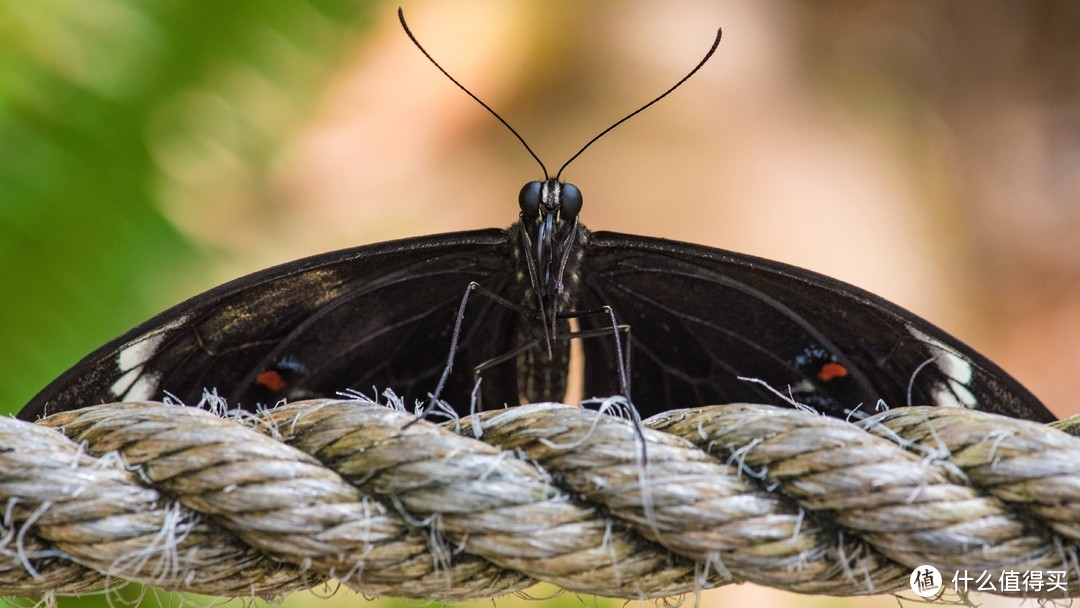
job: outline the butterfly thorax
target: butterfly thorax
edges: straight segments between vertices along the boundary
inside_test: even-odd
[[[534,320],[519,325],[518,344],[535,344],[521,353],[517,360],[520,398],[529,401],[560,400],[565,393],[569,354],[569,322],[558,315],[574,308],[575,297],[580,280],[580,266],[588,233],[578,220],[577,212],[581,205],[581,196],[576,187],[550,179],[543,182],[531,182],[522,189],[520,221],[509,230],[513,247],[516,304],[521,305]]]

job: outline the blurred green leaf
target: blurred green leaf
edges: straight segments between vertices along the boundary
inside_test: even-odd
[[[242,74],[256,74],[274,97],[264,102],[291,109],[293,115],[270,133],[248,128],[235,151],[257,168],[271,158],[290,125],[298,123],[346,44],[365,32],[370,3],[340,0],[311,0],[304,2],[121,0],[42,0],[34,2],[0,1],[0,266],[6,297],[0,298],[0,340],[6,347],[0,355],[0,412],[16,412],[39,389],[86,353],[186,294],[184,276],[208,256],[189,243],[160,215],[159,187],[165,178],[152,150],[159,142],[191,138],[191,126],[206,120],[203,106],[183,102],[194,94],[220,101],[234,114],[257,111]]]
[[[257,111],[243,81],[221,76],[240,72],[257,73],[281,99],[266,99],[293,112],[275,131],[247,135],[238,151],[257,167],[271,157],[290,126],[298,124],[345,47],[365,32],[370,3],[340,0],[311,0],[304,2],[129,0],[0,0],[0,272],[4,288],[0,303],[0,371],[0,414],[16,413],[29,398],[83,355],[187,294],[188,274],[208,259],[162,217],[159,191],[166,178],[152,151],[160,140],[183,140],[202,119],[200,106],[178,102],[196,91],[229,107],[233,113]],[[174,594],[142,593],[130,584],[115,595],[59,599],[60,606],[167,605],[182,599]]]

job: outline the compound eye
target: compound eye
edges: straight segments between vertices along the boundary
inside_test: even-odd
[[[561,195],[560,220],[572,220],[577,216],[581,209],[583,204],[583,197],[581,191],[575,186],[565,182],[561,187]]]
[[[524,185],[519,194],[519,205],[524,217],[538,217],[540,213],[540,207],[543,183],[539,181],[533,181]]]

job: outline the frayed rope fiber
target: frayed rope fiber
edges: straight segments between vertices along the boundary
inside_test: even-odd
[[[223,417],[195,408],[152,403],[107,404],[58,414],[33,424],[0,417],[0,595],[30,597],[88,593],[119,579],[172,590],[223,596],[276,597],[335,579],[367,595],[450,600],[499,596],[544,580],[575,592],[622,598],[663,597],[746,580],[795,592],[845,596],[902,592],[914,567],[934,564],[948,582],[956,572],[988,573],[995,578],[1012,572],[1062,571],[1069,588],[999,591],[1011,595],[1059,597],[1080,595],[1080,437],[1027,421],[953,408],[899,408],[854,424],[795,410],[745,404],[672,411],[645,421],[643,434],[626,420],[562,405],[533,405],[488,412],[438,426],[385,406],[361,401],[318,400],[292,403],[261,413]]]

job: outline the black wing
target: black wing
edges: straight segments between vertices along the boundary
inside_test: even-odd
[[[927,321],[879,297],[840,281],[781,263],[702,246],[607,232],[591,233],[582,267],[582,285],[577,306],[584,310],[610,304],[620,322],[631,326],[631,397],[644,417],[671,408],[744,401],[782,404],[789,399],[842,418],[857,408],[856,417],[871,414],[879,400],[890,406],[922,404],[964,406],[1044,422],[1056,419],[1039,400],[995,364]],[[584,341],[586,396],[618,393],[612,341],[596,338]],[[581,321],[584,329],[604,327],[598,317]]]
[[[288,398],[331,396],[349,387],[365,393],[390,388],[408,400],[425,398],[435,387],[449,352],[450,336],[460,300],[471,280],[500,295],[513,285],[508,242],[505,230],[490,229],[409,239],[327,253],[278,266],[229,282],[173,307],[93,352],[35,396],[18,416],[31,421],[46,414],[111,401],[160,399],[169,393],[188,403],[197,403],[204,389],[215,389],[232,404],[250,408]],[[443,397],[458,407],[467,407],[472,384],[471,366],[512,349],[520,315],[484,298],[473,298],[466,313],[457,364]],[[485,400],[518,403],[515,373],[485,375]]]

